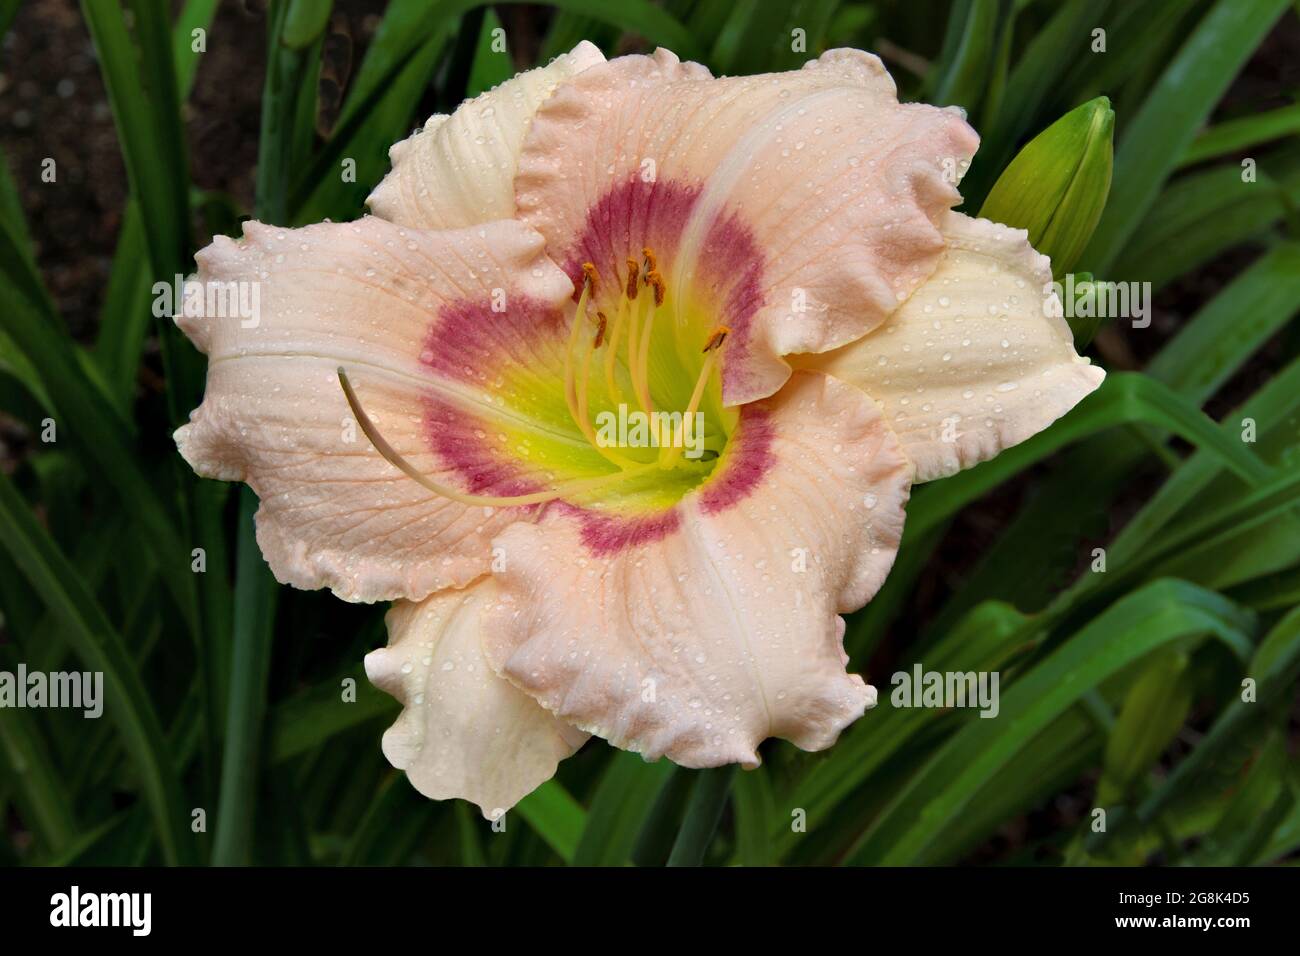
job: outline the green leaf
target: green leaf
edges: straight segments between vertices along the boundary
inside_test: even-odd
[[[1116,721],[1109,734],[1096,800],[1102,806],[1125,799],[1133,787],[1167,748],[1184,723],[1191,705],[1193,688],[1190,679],[1187,653],[1174,649],[1152,655],[1129,691]]]
[[[305,109],[303,104],[314,105],[316,92],[314,68],[319,64],[318,51],[272,42],[268,43],[268,63],[263,91],[256,188],[257,217],[262,221],[278,225],[290,225],[290,184],[295,163],[304,153],[301,117]],[[278,35],[292,13],[305,8],[300,0],[292,4],[281,4],[275,8],[269,27],[272,39]],[[306,124],[308,136],[311,124],[309,119]]]
[[[433,17],[434,27],[422,23],[432,11],[444,10],[448,0],[437,6],[405,0],[396,0],[389,8],[347,96],[331,139],[319,150],[295,182],[289,206],[294,224],[315,222],[326,218],[351,219],[363,212],[363,200],[389,169],[388,148],[408,132],[415,106],[454,31],[455,21]],[[344,180],[343,162],[355,162],[355,181]]]
[[[466,92],[467,97],[473,97],[496,86],[512,77],[516,73],[508,50],[497,51],[493,49],[495,39],[494,32],[500,30],[504,32],[500,20],[493,9],[488,8],[484,14],[475,50]]]
[[[768,779],[767,771],[761,766],[741,773],[735,777],[732,792],[733,803],[736,820],[737,849],[739,861],[743,866],[767,866],[775,862],[774,851],[770,835],[776,816],[773,794]]]
[[[1300,310],[1300,242],[1286,242],[1276,246],[1221,290],[1150,363],[1147,373],[1163,380],[1177,383],[1176,388],[1193,392],[1198,400],[1203,400],[1223,386],[1240,366],[1242,359],[1260,347]]]
[[[469,804],[461,800],[456,800],[454,808],[462,855],[462,865],[469,867],[482,867],[488,865],[477,832],[478,822]]]
[[[927,100],[936,105],[960,105],[972,114],[980,107],[994,73],[999,42],[1007,21],[1013,16],[1013,4],[1008,0],[959,0],[950,13],[944,47],[933,68],[933,78]]]
[[[0,473],[0,539],[34,589],[63,624],[65,636],[88,670],[104,673],[105,713],[116,725],[126,750],[130,753],[154,817],[154,821],[168,863],[189,863],[195,858],[188,828],[189,812],[158,721],[145,686],[123,641],[83,583],[78,573],[36,521],[10,480]]]
[[[637,835],[651,811],[658,794],[672,772],[672,765],[666,760],[648,763],[635,753],[617,751],[608,762],[587,813],[586,824],[571,863],[578,866],[620,866],[629,862]]]
[[[969,208],[984,200],[993,182],[1006,165],[1018,141],[1034,124],[1044,106],[1058,88],[1061,77],[1070,64],[1088,55],[1089,31],[1101,21],[1110,5],[1110,0],[1068,0],[1059,6],[1049,21],[1032,36],[1023,52],[1019,54],[1008,78],[1001,109],[981,130],[981,143],[968,174],[962,179],[961,191]]]
[[[168,20],[168,5],[158,0],[131,0],[137,51],[119,2],[82,2],[82,11],[97,51],[133,195],[140,205],[153,277],[167,282],[190,271],[186,267],[190,245],[188,170],[180,119],[176,69],[172,61],[173,41]],[[184,410],[196,404],[202,380],[198,355],[192,348],[179,342],[179,333],[166,321],[158,325],[164,368],[171,386],[166,393],[170,421],[178,423]]]
[[[1118,425],[1141,423],[1158,427],[1180,436],[1214,455],[1228,468],[1250,482],[1260,482],[1269,476],[1269,469],[1241,443],[1219,429],[1213,421],[1156,380],[1136,373],[1111,373],[1096,392],[1092,393],[1050,428],[993,459],[917,492],[909,506],[907,534],[924,534],[992,488],[1069,443]]]
[[[204,45],[206,47],[206,35],[210,30],[215,15],[219,0],[187,0],[183,5],[172,31],[173,63],[175,67],[178,99],[184,101],[189,97],[196,72],[201,51],[195,51],[195,31],[201,30],[205,34]]]
[[[9,708],[0,722],[0,765],[6,769],[5,780],[13,786],[14,798],[20,809],[22,818],[35,831],[40,849],[48,856],[65,851],[79,838],[76,817],[71,799],[73,790],[59,770],[54,754],[45,739],[34,715],[23,709]],[[16,661],[0,645],[0,661],[10,674],[16,673]],[[25,693],[26,688],[19,688],[18,693]]]
[[[150,282],[147,243],[138,203],[129,199],[124,213],[94,352],[116,403],[124,416],[130,414],[140,356],[151,323]]]
[[[803,809],[809,830],[821,828],[830,820],[833,812],[884,767],[945,715],[933,709],[894,706],[892,696],[883,690],[876,709],[846,731],[825,759],[819,760],[779,803],[785,813],[776,814],[772,833],[779,857],[783,857],[799,838],[790,828],[789,811]],[[999,669],[1025,647],[1026,617],[1006,603],[991,601],[980,604],[929,647],[911,647],[902,662],[907,669],[921,663],[929,671],[971,672]],[[867,675],[879,683],[882,677]]]
[[[1163,191],[1140,230],[1130,240],[1112,270],[1112,276],[1149,281],[1157,292],[1175,279],[1186,274],[1230,248],[1249,241],[1267,244],[1274,238],[1276,225],[1290,212],[1300,205],[1300,149],[1291,149],[1261,157],[1257,181],[1246,182],[1237,167],[1219,167],[1182,176]],[[1215,224],[1213,229],[1204,228],[1207,221]]]
[[[1209,779],[1217,791],[1219,783],[1213,776],[1215,770],[1254,728],[1285,715],[1292,700],[1295,682],[1300,676],[1300,609],[1296,609],[1279,621],[1261,642],[1246,670],[1246,675],[1254,683],[1252,699],[1246,701],[1244,693],[1231,700],[1219,713],[1210,729],[1195,747],[1137,807],[1134,817],[1140,826],[1147,826],[1176,802],[1182,800]],[[1094,835],[1090,842],[1094,850],[1105,845],[1115,830]]]
[[[150,538],[159,571],[192,633],[197,630],[197,610],[194,581],[189,568],[189,552],[177,532],[177,519],[164,508],[158,495],[141,470],[126,424],[105,392],[87,374],[87,366],[78,359],[79,352],[66,336],[57,334],[21,299],[12,299],[0,313],[0,326],[39,374],[42,387],[55,404],[58,437],[70,439],[86,462],[90,462]]]
[[[696,772],[695,785],[682,826],[667,863],[669,867],[696,866],[701,865],[719,824],[729,798],[731,785],[736,769],[735,764]]]
[[[395,718],[400,707],[392,697],[380,691],[370,684],[361,665],[355,665],[344,673],[320,683],[311,690],[282,702],[275,707],[270,721],[271,729],[268,747],[270,762],[280,763],[312,751],[345,732],[378,720]],[[355,702],[344,701],[343,682],[348,680],[355,691]]]
[[[216,865],[240,865],[252,862],[250,854],[257,800],[258,771],[264,754],[262,742],[278,586],[264,561],[256,542],[253,519],[258,502],[251,488],[242,488],[234,602],[234,630],[222,767],[212,862]]]
[[[1286,735],[1275,727],[1269,734],[1243,784],[1233,797],[1218,824],[1206,835],[1189,862],[1203,866],[1245,866],[1260,861],[1259,857],[1273,833],[1291,810],[1296,800],[1285,777],[1288,760]]]
[[[1128,523],[1107,548],[1110,559],[1120,564],[1130,562],[1142,549],[1150,544],[1158,532],[1196,502],[1202,512],[1208,507],[1219,507],[1224,503],[1221,499],[1205,500],[1205,493],[1223,474],[1222,461],[1210,453],[1199,452],[1179,467]],[[1256,446],[1262,458],[1276,439],[1284,443],[1292,437],[1286,423],[1300,410],[1300,359],[1296,359],[1244,405],[1225,418],[1221,431],[1238,438],[1241,418],[1251,417],[1265,424]],[[1231,482],[1230,497],[1240,495],[1240,484]]]
[[[526,820],[532,829],[567,863],[573,862],[586,822],[586,814],[581,806],[556,780],[550,780],[540,786],[516,805],[515,811]]]
[[[1167,67],[1121,137],[1115,163],[1112,199],[1082,257],[1082,266],[1095,274],[1105,275],[1130,237],[1136,232],[1167,178],[1244,62],[1288,6],[1288,0],[1217,0]]]
[[[1180,165],[1186,166],[1250,149],[1279,138],[1300,134],[1300,103],[1222,123],[1203,132],[1194,140],[1184,153]]]
[[[1175,581],[1159,581],[1127,595],[1002,692],[998,719],[971,719],[911,778],[853,848],[850,862],[894,865],[925,863],[935,838],[959,816],[977,790],[995,776],[1033,737],[1093,688],[1152,651],[1212,634],[1244,640],[1253,626],[1251,617],[1218,595]]]
[[[297,51],[307,49],[320,38],[328,24],[333,5],[332,0],[288,0],[287,7],[280,36],[282,44],[291,50]]]
[[[401,772],[392,772],[385,776],[377,792],[368,799],[364,816],[339,860],[340,866],[395,865],[407,863],[413,850],[427,834],[440,805],[429,800],[414,790]]]

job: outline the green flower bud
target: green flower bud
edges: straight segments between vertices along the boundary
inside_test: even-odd
[[[1004,170],[981,207],[979,216],[1029,231],[1030,244],[1052,259],[1053,275],[1058,279],[1071,270],[1087,245],[1100,218],[1108,196],[1112,176],[1114,113],[1107,98],[1101,95],[1069,112],[1028,143]]]

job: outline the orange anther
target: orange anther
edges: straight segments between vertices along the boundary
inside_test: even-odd
[[[718,326],[711,334],[703,350],[704,353],[720,348],[730,332],[729,328],[725,326]]]
[[[629,257],[626,261],[629,271],[626,288],[626,295],[629,300],[635,300],[638,292],[639,267],[636,261]]]
[[[666,285],[660,273],[656,270],[648,274],[646,280],[653,288],[656,307],[663,304],[666,292]]]

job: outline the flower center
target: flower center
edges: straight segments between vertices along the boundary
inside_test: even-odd
[[[645,248],[641,260],[627,259],[627,277],[618,276],[616,287],[603,288],[594,264],[583,264],[581,289],[563,353],[564,402],[573,425],[606,470],[567,480],[550,479],[549,486],[516,494],[481,494],[464,491],[423,474],[391,446],[366,413],[344,368],[337,374],[350,407],[363,432],[383,457],[413,480],[437,494],[468,505],[499,507],[530,505],[560,499],[586,506],[629,505],[639,512],[669,506],[711,475],[736,423],[736,411],[722,409],[720,355],[730,329],[717,325],[701,343],[698,324],[687,311],[668,309],[669,292],[652,250]]]

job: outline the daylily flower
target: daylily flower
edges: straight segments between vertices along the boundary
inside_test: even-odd
[[[183,316],[177,321],[210,360],[205,400],[175,439],[198,474],[248,483],[261,498],[257,541],[279,581],[357,601],[390,601],[388,646],[366,656],[368,676],[405,706],[383,740],[384,753],[426,796],[467,798],[495,817],[548,778],[589,736],[690,768],[759,763],[759,743],[773,736],[819,751],[876,702],[875,691],[846,668],[841,614],[861,608],[881,586],[897,551],[911,483],[953,474],[1039,432],[1099,385],[1103,373],[1079,357],[1050,297],[1051,267],[1019,231],[951,211],[977,138],[958,110],[898,103],[893,82],[874,55],[836,49],[792,73],[720,79],[664,50],[607,61],[586,44],[439,117],[390,151],[394,168],[369,199],[372,217],[291,229],[247,222],[242,240],[219,238],[197,256],[201,281],[261,283],[260,323]],[[702,450],[609,443],[595,423],[618,408],[703,421]]]

